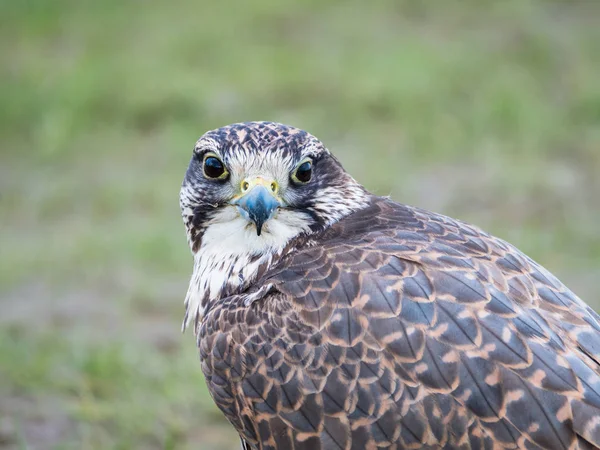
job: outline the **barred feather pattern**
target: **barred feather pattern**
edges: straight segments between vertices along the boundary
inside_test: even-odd
[[[269,268],[252,288],[216,302],[196,327],[203,371],[213,399],[240,434],[247,448],[268,450],[393,449],[586,449],[600,447],[600,321],[598,315],[546,270],[507,243],[459,221],[373,196],[368,207],[352,214],[308,241],[295,242],[297,249]]]

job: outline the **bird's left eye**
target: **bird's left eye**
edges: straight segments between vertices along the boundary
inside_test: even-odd
[[[291,175],[294,182],[301,184],[307,183],[311,180],[312,176],[312,161],[308,160],[299,165],[295,172]]]
[[[227,177],[228,173],[224,165],[220,159],[212,155],[208,155],[204,160],[203,167],[204,173],[206,177],[213,179],[224,179]]]

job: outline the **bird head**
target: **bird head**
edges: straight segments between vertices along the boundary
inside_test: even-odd
[[[195,254],[206,242],[219,243],[225,253],[228,247],[242,244],[252,252],[261,252],[267,247],[281,247],[299,234],[318,232],[364,204],[367,195],[365,190],[344,170],[339,162],[318,139],[303,130],[272,122],[249,122],[230,125],[208,132],[197,141],[180,191],[180,204],[190,246]]]

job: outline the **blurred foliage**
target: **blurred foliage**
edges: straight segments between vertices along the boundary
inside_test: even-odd
[[[374,192],[471,221],[510,241],[555,272],[592,305],[600,307],[595,280],[600,274],[600,77],[600,5],[597,1],[508,0],[500,2],[460,1],[251,1],[0,0],[0,379],[0,448],[201,448],[210,450],[237,448],[236,435],[223,420],[204,389],[192,336],[178,334],[191,263],[178,210],[178,188],[196,139],[208,129],[240,120],[274,120],[305,128],[322,139],[357,179]]]

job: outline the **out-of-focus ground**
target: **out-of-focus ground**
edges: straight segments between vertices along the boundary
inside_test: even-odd
[[[196,139],[207,129],[242,120],[275,120],[305,128],[322,139],[356,178],[374,192],[473,222],[510,241],[550,269],[596,309],[600,305],[600,3],[593,1],[347,1],[229,1],[0,0],[0,449],[232,449],[238,446],[234,430],[226,424],[206,393],[192,335],[179,333],[191,260],[178,210],[178,189]]]

